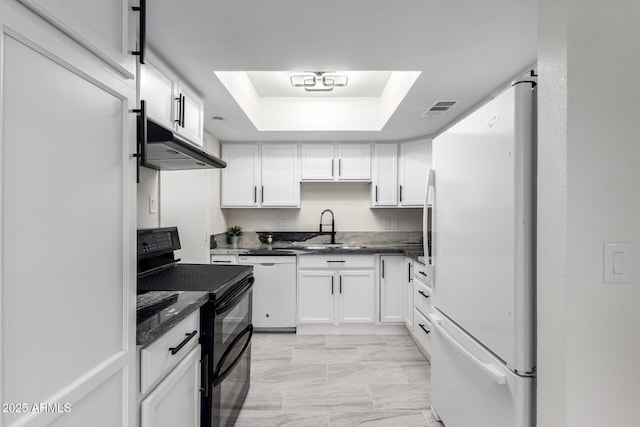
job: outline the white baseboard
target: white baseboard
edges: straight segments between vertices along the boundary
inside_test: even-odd
[[[410,333],[404,325],[405,324],[390,325],[368,324],[343,324],[339,325],[297,325],[297,335],[406,335]]]

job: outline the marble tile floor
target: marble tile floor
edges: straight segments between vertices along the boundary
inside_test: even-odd
[[[255,333],[253,338],[251,387],[243,408],[235,425],[239,427],[285,426],[290,427],[311,427],[318,426],[345,427],[358,426],[443,427],[430,415],[430,365],[408,335],[371,335],[315,336],[288,334]]]

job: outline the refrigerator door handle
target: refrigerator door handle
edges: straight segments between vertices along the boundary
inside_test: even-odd
[[[427,176],[425,203],[423,211],[423,239],[425,263],[429,265],[429,259],[434,253],[434,248],[433,241],[431,241],[431,247],[429,251],[429,230],[433,231],[433,222],[435,199],[434,195],[435,191],[435,173],[434,169],[429,169]],[[432,200],[431,207],[431,213],[429,216],[429,203],[430,195]],[[436,264],[432,257],[431,265]],[[431,235],[433,240],[433,232]]]
[[[493,364],[488,363],[484,363],[478,359],[463,347],[443,329],[440,323],[440,318],[436,315],[429,312],[428,316],[432,323],[432,327],[434,327],[440,335],[468,359],[488,376],[498,385],[502,385],[506,384],[506,375],[502,374]]]

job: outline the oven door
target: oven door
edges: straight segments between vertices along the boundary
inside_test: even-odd
[[[214,328],[214,345],[213,349],[214,359],[212,382],[213,389],[212,410],[212,426],[226,426],[233,425],[238,415],[249,389],[250,381],[251,340],[253,332],[253,327],[251,323],[253,276],[248,281],[243,282],[216,301]]]

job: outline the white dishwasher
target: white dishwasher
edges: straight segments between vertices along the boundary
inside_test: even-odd
[[[296,256],[246,256],[240,255],[239,264],[254,266],[253,274],[255,279],[253,290],[252,324],[256,330],[295,330],[296,324]]]

